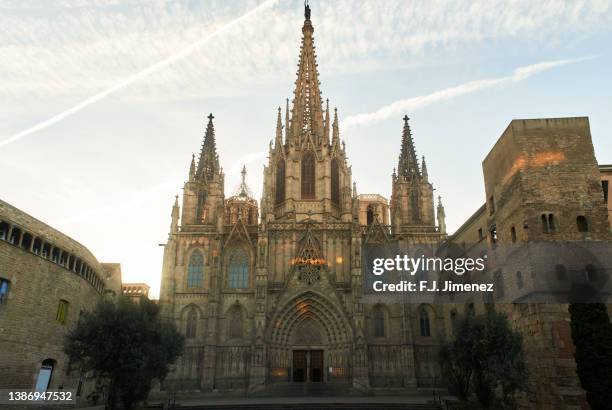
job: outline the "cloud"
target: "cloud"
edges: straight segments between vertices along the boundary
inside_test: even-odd
[[[417,110],[438,102],[450,100],[456,97],[479,91],[487,88],[504,86],[522,81],[529,77],[555,67],[584,61],[586,58],[579,59],[570,59],[542,62],[522,67],[516,68],[511,75],[507,76],[494,78],[477,80],[464,83],[459,85],[436,91],[430,94],[399,100],[380,108],[374,112],[359,114],[347,117],[341,124],[344,130],[353,127],[367,125]]]

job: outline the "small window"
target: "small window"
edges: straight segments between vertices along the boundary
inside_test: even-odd
[[[60,300],[58,306],[56,316],[56,322],[62,325],[66,323],[67,311],[68,310],[69,302],[68,302],[64,300]]]
[[[602,182],[601,180],[603,193],[604,199],[604,203],[607,204],[608,204],[609,183],[609,181],[607,180],[603,180]]]
[[[375,215],[374,210],[372,205],[368,205],[367,210],[366,217],[366,221],[367,225],[372,225],[374,221],[374,217]]]
[[[37,255],[40,255],[42,250],[42,240],[39,238],[35,238],[34,241],[32,249],[32,252]]]
[[[516,231],[515,227],[513,225],[511,228],[511,239],[512,243],[516,243],[517,238]]]
[[[4,278],[0,278],[0,311],[7,302],[10,282]]]
[[[42,251],[41,256],[44,258],[49,258],[51,254],[51,245],[47,243],[44,243],[42,249]]]
[[[597,270],[594,265],[589,264],[585,266],[586,280],[589,281],[597,281],[598,277],[597,272]]]
[[[10,228],[9,224],[3,221],[0,221],[0,240],[7,240]]]
[[[552,233],[556,230],[556,226],[554,214],[548,214],[548,226],[551,233]]]
[[[522,272],[521,271],[517,271],[516,273],[516,277],[517,285],[518,289],[522,289],[524,285]]]
[[[42,363],[37,379],[35,387],[35,392],[46,392],[50,384],[55,364],[55,360],[51,359],[45,359]]]
[[[546,234],[550,233],[549,232],[549,228],[548,221],[546,214],[542,214],[541,216],[542,226],[542,232]]]
[[[588,222],[586,217],[581,215],[579,216],[578,216],[576,220],[577,228],[579,232],[588,232],[589,230]]]
[[[18,228],[13,228],[10,235],[9,242],[14,245],[19,245],[19,244],[21,237],[21,230]]]
[[[24,233],[22,239],[20,246],[23,249],[27,251],[29,251],[32,244],[32,239],[33,239],[32,235],[28,233]]]
[[[430,321],[428,313],[426,309],[422,308],[420,312],[420,335],[423,337],[428,337],[431,335],[430,328]]]
[[[495,247],[497,243],[497,232],[496,227],[497,226],[493,225],[490,230],[491,242],[494,248]]]
[[[483,230],[484,229],[480,228],[478,230],[478,236],[479,240],[482,240],[483,238]]]

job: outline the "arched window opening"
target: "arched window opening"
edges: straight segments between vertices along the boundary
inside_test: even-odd
[[[337,205],[341,204],[340,203],[340,197],[339,174],[339,167],[337,159],[333,158],[331,162],[331,201]]]
[[[11,226],[7,223],[3,221],[0,221],[0,240],[7,240],[8,238],[10,227]]]
[[[203,282],[203,276],[204,260],[202,252],[196,249],[192,254],[189,260],[188,271],[188,287],[191,288],[201,287]]]
[[[229,339],[238,338],[243,338],[243,318],[242,309],[238,306],[234,306],[231,310],[229,316]]]
[[[31,247],[32,243],[32,239],[33,239],[32,235],[28,233],[24,233],[21,242],[21,248],[27,251],[29,251]]]
[[[423,337],[428,337],[431,335],[430,328],[430,322],[429,315],[426,309],[422,308],[420,312],[420,335]]]
[[[372,205],[368,205],[367,209],[367,213],[366,217],[367,221],[367,225],[371,225],[374,223],[375,213]]]
[[[551,233],[555,231],[556,230],[556,226],[554,214],[550,213],[552,214],[548,214],[548,226]]]
[[[411,194],[411,204],[412,218],[413,222],[419,222],[420,220],[420,211],[419,196],[417,191],[413,190]]]
[[[39,238],[35,238],[34,241],[32,249],[32,252],[37,255],[40,255],[42,250],[43,244],[41,239]]]
[[[579,232],[588,232],[589,230],[588,222],[586,217],[581,215],[576,218],[577,228]]]
[[[187,315],[185,335],[186,338],[189,339],[195,338],[197,333],[197,325],[198,315],[196,309],[192,307],[189,311]]]
[[[301,199],[315,199],[315,157],[313,151],[308,151],[302,156],[301,173]]]
[[[238,289],[248,288],[249,273],[248,256],[245,251],[241,249],[237,249],[231,254],[229,262],[229,271],[228,284],[229,288]]]
[[[9,242],[14,245],[19,245],[19,243],[21,239],[21,235],[22,233],[20,229],[15,227],[14,227],[11,232],[10,239],[9,237]]]
[[[374,337],[385,337],[385,315],[384,308],[380,306],[376,306],[373,311],[374,331]]]
[[[512,243],[515,243],[517,239],[516,230],[514,226],[512,226],[511,229],[511,239]]]
[[[545,214],[543,214],[541,215],[542,227],[542,232],[548,234],[549,232],[549,228],[547,218]]]
[[[42,363],[40,368],[35,387],[35,392],[46,392],[49,387],[51,380],[55,364],[55,360],[51,359],[45,359]]]
[[[281,159],[277,162],[276,179],[276,189],[275,202],[277,205],[281,203],[285,200],[285,161]]]
[[[517,271],[516,273],[516,277],[517,285],[518,289],[522,289],[524,285],[524,283],[522,273],[521,271]]]

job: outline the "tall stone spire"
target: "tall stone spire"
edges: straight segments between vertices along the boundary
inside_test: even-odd
[[[409,124],[409,119],[406,114],[403,119],[404,121],[401,150],[399,158],[398,169],[398,175],[401,177],[420,176],[419,167]]]
[[[214,117],[211,112],[208,117],[209,121],[208,122],[204,139],[202,146],[197,168],[196,177],[199,179],[211,179],[220,169],[218,155],[216,149],[214,125],[212,121]]]
[[[333,130],[332,131],[332,140],[331,145],[332,147],[332,151],[340,148],[339,127],[337,111],[337,108],[334,108],[334,118],[332,126]]]
[[[330,125],[329,104],[329,99],[326,99],[325,121],[324,124],[324,135],[325,141],[324,139],[325,144],[329,145],[330,143]]]
[[[317,67],[313,33],[314,31],[310,18],[311,12],[310,7],[306,1],[305,8],[305,20],[302,29],[303,34],[300,51],[300,56],[298,66],[296,85],[294,93],[293,107],[291,114],[291,141],[298,144],[309,136],[315,144],[323,138],[324,133],[321,94],[319,87],[318,72]]]
[[[251,193],[246,182],[246,176],[247,172],[246,169],[246,165],[243,165],[243,167],[241,173],[241,183],[239,189],[238,196],[243,197],[251,197]]]
[[[287,97],[286,102],[285,121],[285,143],[289,142],[290,136],[290,123],[289,104],[289,100]]]
[[[277,150],[280,150],[282,146],[283,142],[283,136],[282,129],[283,127],[282,122],[281,111],[281,107],[278,107],[277,123],[276,128],[276,133],[275,144],[274,148]]]

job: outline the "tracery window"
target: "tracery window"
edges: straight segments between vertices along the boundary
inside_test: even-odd
[[[278,204],[282,203],[285,199],[285,161],[281,159],[278,161],[276,173],[276,190],[275,203]]]
[[[385,337],[385,313],[383,307],[379,306],[376,306],[373,311],[374,331],[374,337]]]
[[[431,335],[430,328],[430,322],[429,315],[426,309],[422,308],[420,312],[420,335],[424,337],[428,337]]]
[[[229,269],[228,284],[229,288],[237,289],[248,288],[248,277],[249,275],[248,256],[244,250],[240,249],[234,250],[229,259]]]
[[[192,307],[189,311],[187,315],[185,335],[185,337],[189,339],[191,338],[195,338],[196,337],[197,329],[197,322],[198,316],[197,311],[196,309]]]
[[[304,153],[302,158],[301,171],[301,199],[315,199],[315,157],[313,151],[308,151]]]
[[[188,271],[188,287],[190,288],[201,287],[203,282],[204,264],[204,259],[201,251],[195,250],[192,254],[189,260]]]
[[[340,198],[339,175],[339,167],[337,159],[333,158],[331,162],[331,198],[332,202],[338,205],[340,204]]]

